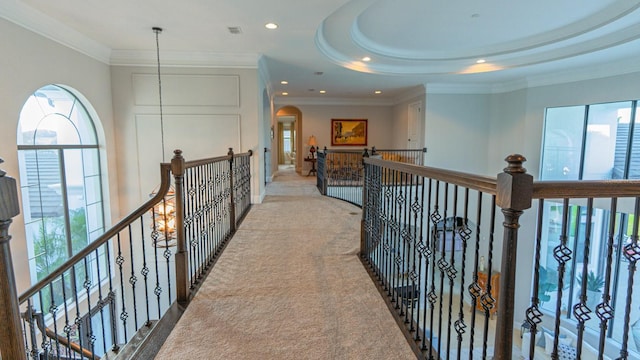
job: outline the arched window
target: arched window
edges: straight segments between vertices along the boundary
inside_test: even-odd
[[[104,211],[101,163],[98,140],[94,123],[83,103],[67,89],[54,85],[47,85],[34,92],[25,103],[20,114],[17,137],[23,210],[32,283],[36,282],[54,270],[70,257],[104,232]],[[75,275],[78,286],[86,277],[95,278],[93,266],[89,266],[87,271]],[[54,297],[58,297],[63,284],[54,284]],[[69,291],[74,285],[70,279],[65,286]]]

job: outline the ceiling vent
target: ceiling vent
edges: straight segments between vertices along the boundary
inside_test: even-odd
[[[229,26],[228,29],[229,33],[234,34],[241,34],[242,32],[241,28],[238,26]]]

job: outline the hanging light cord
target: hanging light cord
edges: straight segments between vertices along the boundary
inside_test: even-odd
[[[164,136],[163,115],[162,92],[161,76],[160,69],[161,69],[160,65],[159,42],[159,35],[162,31],[162,28],[158,27],[154,27],[152,28],[156,35],[157,70],[158,78],[159,102],[161,133],[162,158],[162,162],[165,163],[165,151]]]

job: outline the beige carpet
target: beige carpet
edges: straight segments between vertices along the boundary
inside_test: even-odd
[[[315,187],[315,178],[299,176],[292,171],[281,171],[267,188],[267,196],[263,204],[254,206],[158,354],[157,359],[416,359],[358,258],[360,209],[342,201],[320,196]]]

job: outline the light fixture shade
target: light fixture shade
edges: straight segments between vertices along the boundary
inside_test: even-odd
[[[315,136],[313,135],[312,134],[309,138],[308,143],[309,146],[317,146],[317,141]]]
[[[161,201],[151,209],[151,216],[152,214],[151,225],[152,230],[151,237],[155,248],[162,248],[171,247],[176,245],[176,214],[175,193],[175,189],[173,185],[171,185],[163,200]],[[157,189],[150,194],[150,197],[154,197],[157,193]]]

